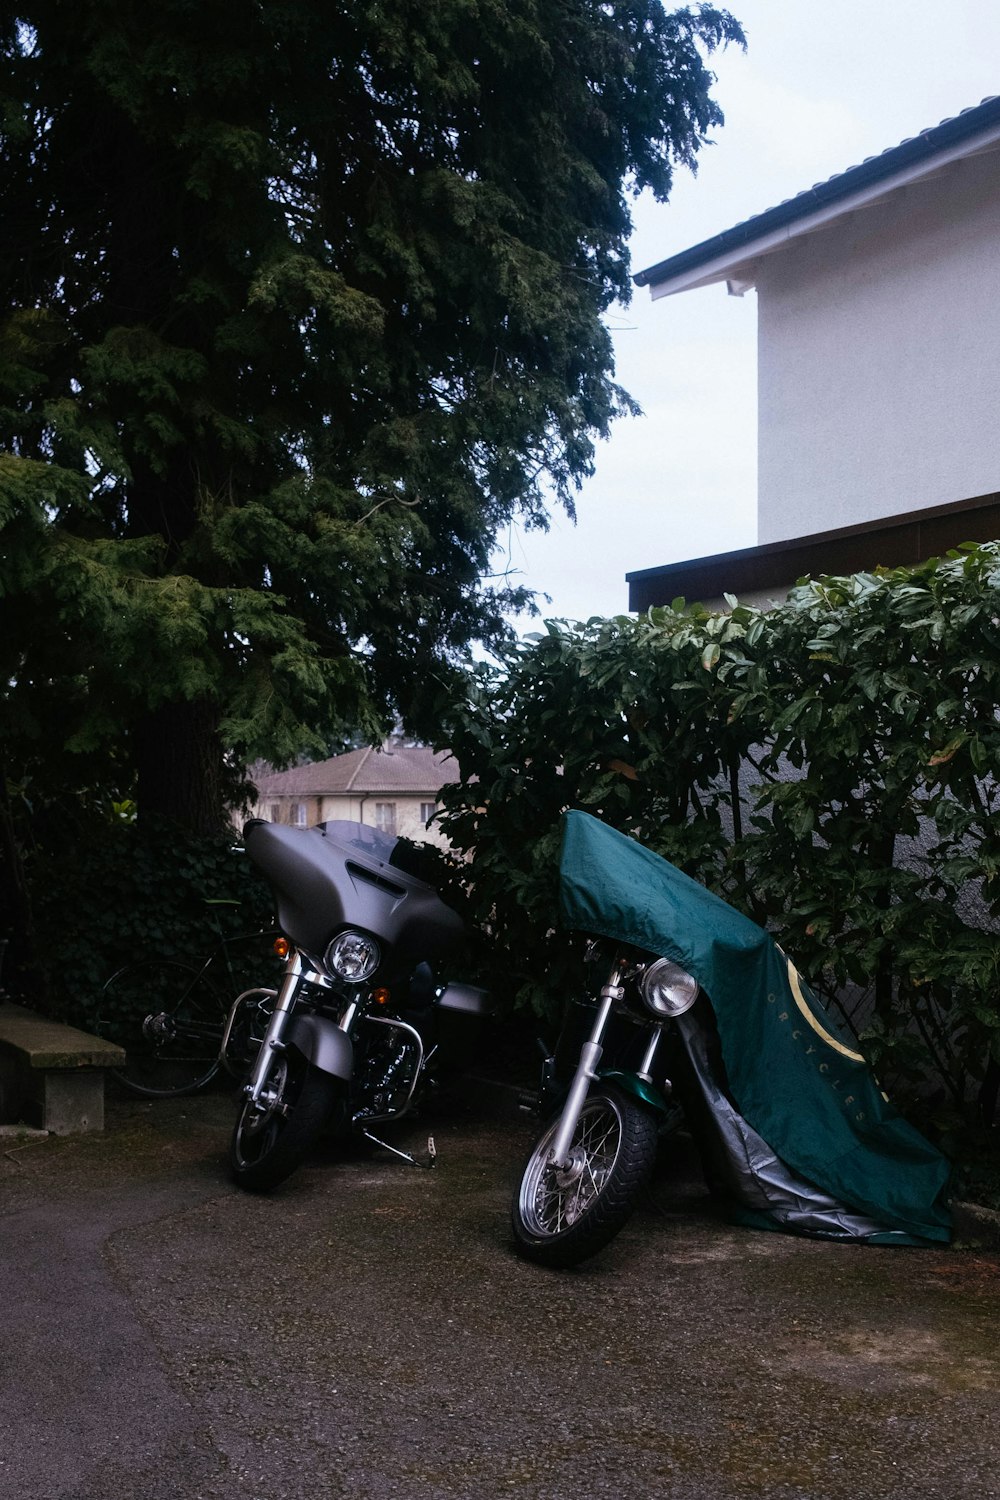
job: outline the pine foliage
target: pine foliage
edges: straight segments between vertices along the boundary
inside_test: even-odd
[[[645,186],[665,198],[676,163],[690,164],[718,113],[705,55],[742,38],[737,22],[710,5],[665,12],[656,0],[350,0],[335,6],[300,0],[163,0],[154,8],[120,0],[22,0],[0,25],[0,451],[0,681],[4,684],[8,765],[112,747],[98,773],[156,769],[158,809],[206,827],[222,801],[221,767],[263,755],[280,763],[350,724],[376,735],[395,709],[419,725],[429,692],[473,640],[497,641],[518,591],[486,580],[494,540],[515,517],[542,527],[551,503],[572,507],[574,490],[591,466],[593,441],[631,401],[616,385],[603,310],[628,293],[629,194]],[[202,778],[208,793],[184,812],[184,787]]]

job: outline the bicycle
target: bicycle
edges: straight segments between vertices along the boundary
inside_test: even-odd
[[[234,1076],[241,1076],[259,1048],[277,990],[257,984],[237,995],[235,1005],[229,997],[240,987],[231,949],[277,937],[276,929],[227,936],[217,927],[221,938],[199,967],[177,958],[151,958],[132,961],[113,973],[103,985],[95,1032],[125,1048],[125,1065],[109,1072],[127,1091],[144,1097],[165,1098],[190,1094],[209,1085],[223,1066]],[[217,979],[222,969],[228,982],[224,992]],[[236,903],[213,901],[209,905],[230,905]]]

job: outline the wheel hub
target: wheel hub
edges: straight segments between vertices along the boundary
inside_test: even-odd
[[[170,1039],[174,1033],[173,1019],[165,1012],[147,1015],[143,1022],[142,1029],[143,1033],[148,1040],[155,1043]]]
[[[587,1162],[586,1154],[581,1148],[577,1147],[570,1152],[566,1165],[562,1167],[552,1166],[552,1179],[557,1189],[561,1191],[567,1190],[580,1180],[586,1170]]]
[[[290,1107],[283,1100],[286,1078],[286,1069],[282,1062],[262,1091],[258,1099],[250,1104],[244,1119],[244,1129],[249,1136],[253,1136],[264,1128],[273,1117],[287,1118],[290,1113]]]

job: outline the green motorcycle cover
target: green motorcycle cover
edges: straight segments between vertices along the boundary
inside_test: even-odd
[[[896,1112],[881,1093],[852,1036],[824,1008],[771,937],[763,929],[650,850],[585,813],[572,810],[564,815],[560,900],[562,920],[572,929],[621,941],[675,961],[696,978],[714,1009],[731,1098],[743,1117],[785,1163],[813,1185],[886,1227],[886,1243],[948,1241],[951,1225],[945,1200],[950,1168],[945,1158]]]

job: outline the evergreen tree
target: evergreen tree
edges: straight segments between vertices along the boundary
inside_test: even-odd
[[[419,730],[430,684],[475,640],[496,640],[517,593],[484,580],[494,539],[515,517],[544,526],[547,503],[566,505],[591,466],[593,441],[630,402],[617,386],[602,311],[628,293],[629,194],[646,186],[665,199],[676,163],[689,165],[718,113],[704,56],[743,35],[730,14],[707,5],[668,13],[654,0],[188,0],[19,0],[0,26],[4,73],[0,95],[0,689],[6,699],[0,765],[14,781],[31,758],[54,779],[136,788],[140,814],[165,813],[193,830],[216,827],[239,765],[258,754],[280,761],[352,724],[376,735],[395,710]]]

